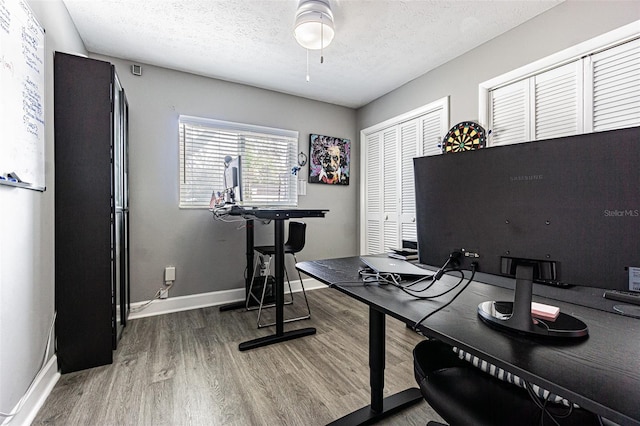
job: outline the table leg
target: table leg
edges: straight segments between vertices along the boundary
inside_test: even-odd
[[[284,332],[284,233],[284,219],[274,220],[275,234],[274,240],[275,254],[275,293],[276,315],[276,333],[268,336],[241,343],[238,350],[242,351],[252,349],[309,335],[316,334],[316,328],[306,328]]]
[[[275,241],[275,294],[276,316],[276,335],[281,336],[284,332],[284,251],[284,220],[275,220],[274,229],[275,227],[275,233],[274,237]]]
[[[245,246],[246,250],[246,265],[247,265],[245,281],[245,300],[231,303],[220,306],[219,310],[222,312],[238,309],[245,309],[247,305],[247,301],[249,300],[249,294],[253,272],[254,264],[254,219],[247,219],[245,225],[246,242]]]
[[[385,314],[370,308],[369,313],[369,358],[370,376],[371,398],[371,410],[375,412],[383,412],[383,407],[384,372],[385,366],[385,359],[386,341],[385,342],[386,321]]]
[[[369,312],[369,355],[371,398],[371,404],[330,423],[331,426],[344,425],[368,425],[376,422],[422,400],[422,396],[418,388],[410,388],[385,398],[383,397],[384,381],[385,355],[385,314],[370,307]]]

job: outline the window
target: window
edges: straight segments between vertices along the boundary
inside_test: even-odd
[[[490,91],[489,127],[492,131],[492,146],[565,136],[581,133],[583,128],[581,111],[582,75],[579,62],[574,62],[494,90]]]
[[[243,200],[246,205],[262,205],[297,206],[297,181],[291,170],[297,162],[298,140],[299,132],[188,116],[179,116],[180,170],[180,196],[179,207],[184,208],[194,208],[209,207],[212,192],[223,191],[224,160],[226,156],[236,157],[242,155]]]
[[[491,132],[489,145],[493,146],[636,126],[640,125],[640,43],[637,32],[637,22],[621,28],[491,80],[480,85],[480,120]]]

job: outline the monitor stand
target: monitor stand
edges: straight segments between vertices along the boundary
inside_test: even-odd
[[[531,309],[534,265],[524,263],[516,265],[516,281],[514,302],[498,301],[487,301],[478,305],[478,314],[484,322],[499,329],[511,331],[518,333],[548,338],[582,338],[588,336],[588,327],[584,322],[570,315],[561,312],[555,321],[532,318]]]

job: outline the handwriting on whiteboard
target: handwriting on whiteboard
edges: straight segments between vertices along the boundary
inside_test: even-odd
[[[45,83],[45,36],[44,31],[25,0],[0,0],[0,74],[0,127],[3,131],[0,137],[0,174],[15,172],[23,181],[32,183],[35,187],[44,187],[45,181],[44,159],[45,151],[45,101],[44,97]]]

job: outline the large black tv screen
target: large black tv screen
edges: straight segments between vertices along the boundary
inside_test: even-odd
[[[498,275],[512,275],[511,261],[521,259],[538,261],[535,279],[561,285],[576,285],[624,290],[629,288],[629,268],[640,268],[640,127],[574,136],[414,159],[419,259],[421,263],[438,266],[444,263],[453,250],[463,251],[462,268],[468,268],[471,261],[477,261],[480,272]]]

